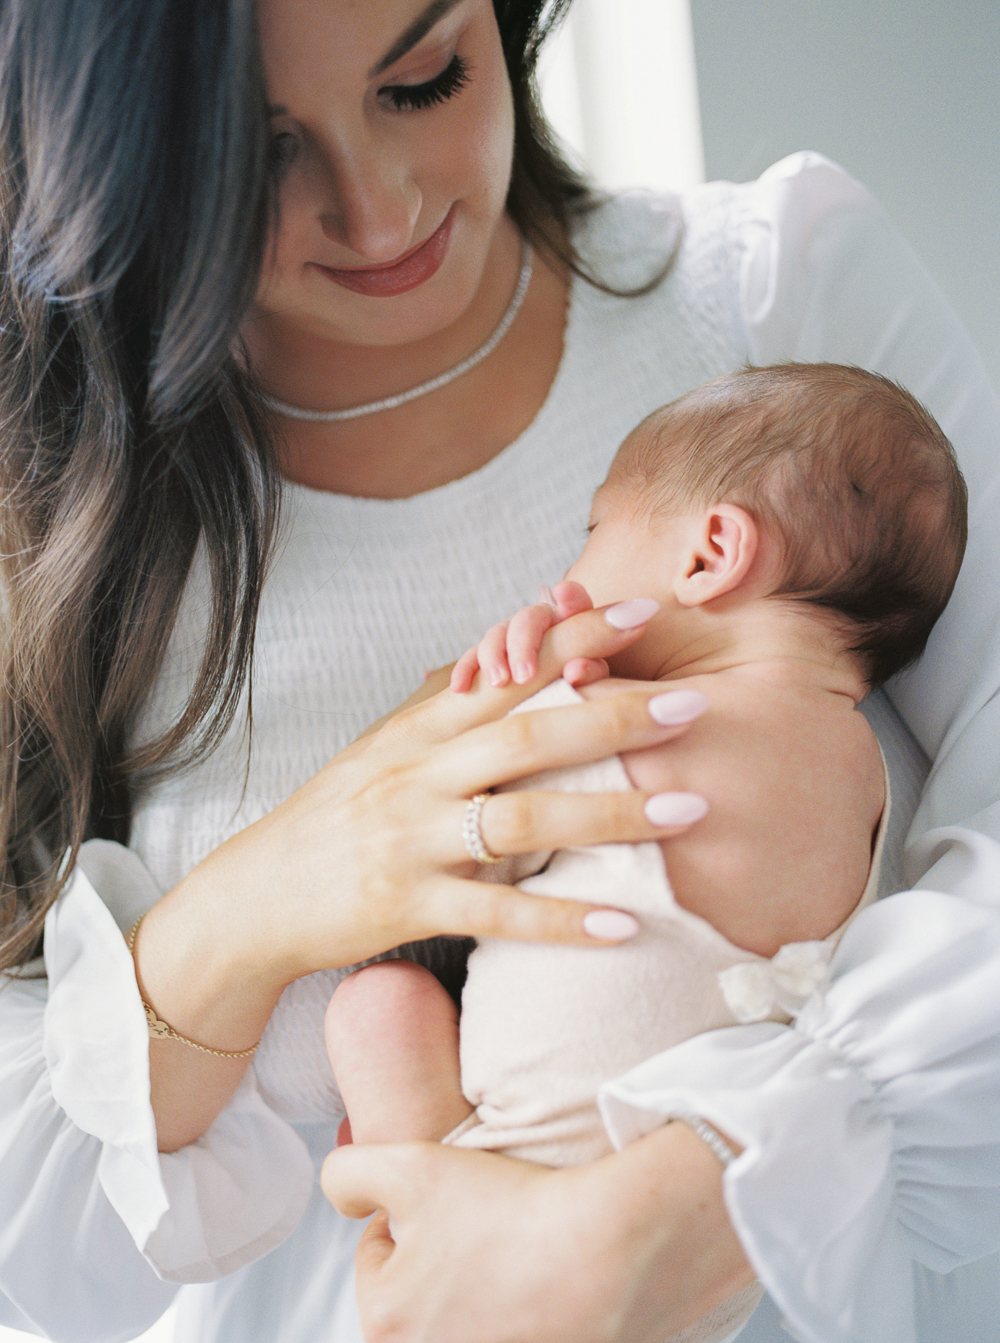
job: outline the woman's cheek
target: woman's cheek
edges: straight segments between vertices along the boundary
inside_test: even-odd
[[[491,32],[482,45],[482,51],[472,56],[473,79],[463,96],[456,100],[452,113],[456,137],[462,144],[463,173],[467,180],[476,183],[475,193],[496,215],[501,212],[506,202],[513,160],[514,124],[513,100],[499,36],[492,22]]]

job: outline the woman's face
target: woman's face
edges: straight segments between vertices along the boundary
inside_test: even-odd
[[[302,333],[342,343],[389,346],[439,333],[473,307],[486,270],[503,252],[504,208],[512,161],[513,109],[492,0],[260,0],[259,17],[278,186],[278,220],[256,298],[260,315]]]

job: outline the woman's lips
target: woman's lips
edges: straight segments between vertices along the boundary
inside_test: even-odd
[[[429,238],[396,261],[380,266],[344,269],[337,269],[311,262],[318,270],[341,286],[366,296],[377,297],[392,297],[406,292],[424,283],[434,275],[443,261],[450,237],[453,214],[450,210],[442,223]]]

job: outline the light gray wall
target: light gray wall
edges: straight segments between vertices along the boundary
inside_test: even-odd
[[[873,191],[941,284],[981,351],[995,386],[1000,390],[1000,0],[691,0],[707,177],[747,180],[790,151],[816,148],[843,164]]]

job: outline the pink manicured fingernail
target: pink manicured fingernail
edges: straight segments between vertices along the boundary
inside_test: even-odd
[[[639,931],[640,926],[636,918],[629,914],[618,910],[596,910],[588,913],[583,920],[583,928],[588,935],[601,940],[616,942],[627,940],[635,936]]]
[[[681,690],[662,693],[650,699],[648,703],[648,709],[654,721],[663,726],[679,725],[692,721],[703,713],[709,706],[708,698],[699,692],[690,690]]]
[[[551,587],[547,585],[541,585],[538,589],[537,595],[539,602],[554,608],[556,607],[556,601]]]
[[[649,621],[660,609],[659,603],[652,599],[641,598],[620,602],[608,608],[605,612],[605,619],[613,628],[623,631],[633,629]]]
[[[688,825],[700,820],[707,814],[708,805],[705,799],[698,794],[678,793],[662,793],[651,796],[645,803],[644,814],[652,825],[663,826]]]

